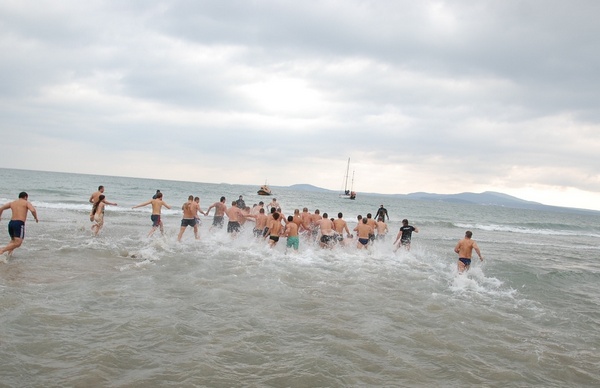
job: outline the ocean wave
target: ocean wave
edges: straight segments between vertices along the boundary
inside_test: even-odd
[[[470,224],[456,223],[455,226],[464,229],[476,229],[490,231],[514,233],[539,235],[574,236],[600,237],[600,234],[587,230],[560,229],[556,225],[556,229],[540,227],[542,228],[513,225],[485,224]]]

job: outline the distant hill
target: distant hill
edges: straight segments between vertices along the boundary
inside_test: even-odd
[[[474,204],[492,206],[499,206],[520,209],[543,210],[574,213],[600,213],[597,211],[584,209],[570,208],[546,205],[538,202],[524,200],[513,196],[497,192],[488,191],[480,193],[465,192],[454,194],[439,194],[422,192],[418,192],[407,194],[358,193],[359,196],[375,196],[399,198],[404,198],[413,200],[434,201],[453,203]],[[338,192],[322,188],[308,184],[296,184],[287,187],[290,189],[298,191],[324,192],[333,193]]]
[[[318,187],[313,185],[307,184],[297,184],[293,185],[287,187],[289,188],[298,191],[302,191],[321,192],[332,192],[334,191]]]

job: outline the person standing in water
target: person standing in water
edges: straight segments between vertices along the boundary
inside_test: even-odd
[[[167,203],[163,201],[163,194],[159,191],[156,198],[132,207],[132,209],[149,205],[153,206],[152,207],[152,212],[151,219],[153,223],[152,228],[148,234],[148,238],[155,232],[157,228],[160,228],[161,234],[164,235],[163,224],[161,218],[161,211],[163,206],[170,210],[171,208]]]
[[[0,207],[0,219],[1,221],[1,216],[4,210],[11,209],[12,214],[11,219],[8,225],[8,232],[11,239],[10,243],[0,250],[0,255],[7,252],[10,257],[15,249],[21,246],[25,236],[25,222],[27,217],[28,211],[32,214],[37,224],[39,222],[35,208],[28,200],[28,194],[22,191],[19,195],[17,200],[10,202]]]
[[[473,249],[475,250],[480,260],[483,261],[483,257],[477,244],[472,238],[472,232],[466,230],[465,237],[458,242],[454,250],[459,256],[457,264],[459,273],[461,274],[465,271],[468,271],[470,267]]]

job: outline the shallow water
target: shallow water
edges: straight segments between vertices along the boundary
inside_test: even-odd
[[[24,189],[39,212],[40,224],[28,220],[25,244],[0,265],[0,375],[5,386],[267,386],[296,387],[319,386],[597,386],[600,382],[598,265],[599,214],[571,214],[405,200],[359,194],[357,201],[339,200],[336,195],[273,190],[286,215],[304,206],[334,215],[341,210],[352,228],[358,214],[374,213],[382,202],[391,214],[389,241],[374,246],[370,251],[359,251],[352,246],[325,251],[302,239],[299,253],[285,253],[285,238],[273,250],[253,238],[247,229],[234,241],[223,230],[209,231],[211,218],[204,218],[199,242],[188,229],[181,244],[176,241],[181,215],[179,210],[164,211],[165,236],[145,237],[151,226],[149,208],[130,210],[133,205],[146,201],[157,188],[164,192],[166,201],[178,210],[189,194],[200,195],[203,210],[224,195],[231,199],[243,194],[248,205],[265,198],[255,195],[258,186],[223,185],[0,169],[0,203],[13,199]],[[457,276],[454,246],[467,229],[472,229],[487,261],[475,262],[467,275]],[[91,237],[87,199],[100,183],[106,186],[106,197],[120,205],[106,208],[106,225],[98,238]],[[412,250],[393,253],[391,243],[404,217],[421,230],[413,236]],[[0,244],[9,241],[6,234],[0,236]],[[1,221],[5,228],[9,213]]]

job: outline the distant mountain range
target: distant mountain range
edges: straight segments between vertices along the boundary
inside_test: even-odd
[[[455,194],[439,194],[420,192],[405,194],[389,194],[367,193],[358,193],[362,196],[373,196],[397,198],[404,198],[414,200],[433,201],[453,203],[473,204],[493,206],[499,206],[520,209],[543,210],[574,213],[600,213],[597,211],[584,209],[570,208],[546,205],[538,202],[524,200],[519,198],[498,192],[486,191],[487,192],[477,193],[466,192]],[[298,191],[303,191],[335,193],[336,191],[322,188],[307,184],[296,184],[287,187],[290,189]]]

